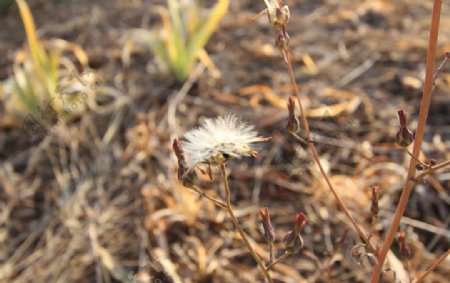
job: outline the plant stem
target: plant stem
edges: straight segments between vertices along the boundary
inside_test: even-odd
[[[226,204],[222,201],[215,198],[209,195],[204,192],[198,187],[195,184],[192,188],[192,190],[199,194],[201,197],[205,197],[207,199],[211,201],[218,206],[225,209],[227,208]]]
[[[417,163],[418,163],[428,169],[430,168],[430,166],[424,163],[417,157],[410,152],[407,147],[402,147],[403,149],[410,157],[415,159]]]
[[[412,179],[417,182],[421,180],[426,176],[431,174],[437,170],[438,170],[445,167],[450,165],[450,160],[448,160],[434,166],[430,167],[426,170],[421,173],[414,178]]]
[[[425,127],[429,109],[433,85],[433,80],[434,64],[438,34],[442,0],[434,0],[431,22],[430,33],[427,57],[427,63],[424,87],[420,110],[417,130],[412,154],[416,156],[420,153]],[[404,212],[414,183],[411,179],[414,177],[416,170],[416,161],[413,157],[410,162],[406,180],[403,189],[394,217],[389,229],[385,240],[377,256],[378,262],[373,271],[370,283],[376,283],[379,281],[383,265],[394,238]]]
[[[274,267],[275,265],[279,263],[285,259],[290,255],[288,254],[290,253],[286,252],[278,258],[267,266],[266,269],[267,271]]]
[[[251,245],[237,219],[234,213],[231,203],[231,193],[228,182],[225,165],[224,163],[221,163],[220,166],[222,172],[225,190],[226,196],[226,207],[231,218],[234,224],[240,235],[247,247],[247,248],[259,266],[268,282],[273,283],[270,273],[266,269],[264,264],[256,253],[253,249]]]
[[[273,243],[270,243],[269,246],[269,263],[270,265],[273,261],[273,256],[274,250]]]
[[[370,240],[365,234],[362,229],[357,223],[351,215],[348,209],[337,193],[332,184],[329,177],[324,169],[322,165],[317,151],[313,142],[308,142],[308,146],[313,157],[323,177],[327,184],[329,189],[334,196],[339,206],[350,221],[360,237],[371,251],[371,252],[375,252],[375,249]],[[292,86],[298,101],[302,123],[306,133],[306,141],[312,141],[311,133],[307,119],[300,97],[300,92],[296,83],[295,78],[293,71],[290,57],[289,52],[286,46],[282,51],[285,63],[286,63]],[[296,134],[295,133],[291,133],[296,139],[303,142],[303,139]]]
[[[427,270],[427,271],[420,276],[419,277],[419,278],[414,281],[414,283],[418,283],[421,281],[429,274],[435,269],[436,269],[439,264],[443,261],[444,261],[446,257],[450,254],[450,249],[448,249],[446,253],[445,253],[434,262]]]

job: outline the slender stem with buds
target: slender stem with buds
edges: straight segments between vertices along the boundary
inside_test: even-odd
[[[434,62],[435,58],[438,34],[440,19],[442,0],[434,0],[431,22],[430,33],[427,57],[427,63],[423,94],[421,103],[417,129],[412,153],[414,156],[418,156],[420,152],[427,118],[430,104],[434,80],[433,82]],[[389,229],[385,240],[378,254],[378,263],[373,271],[370,283],[375,283],[379,282],[384,262],[389,251],[407,204],[414,183],[411,179],[414,177],[416,170],[416,161],[413,157],[410,161],[407,177],[405,183],[395,214]]]
[[[448,160],[441,163],[428,168],[428,169],[424,171],[418,175],[414,178],[411,180],[417,181],[421,181],[425,176],[429,175],[438,170],[445,167],[450,165],[450,160]]]
[[[372,244],[370,240],[365,234],[362,229],[351,215],[348,209],[340,197],[337,193],[331,182],[329,177],[321,163],[318,153],[313,142],[307,142],[309,148],[313,158],[318,166],[320,171],[330,190],[334,196],[339,206],[350,221],[360,237],[372,252],[375,252],[375,248]],[[312,141],[312,136],[311,131],[309,127],[308,121],[305,113],[303,107],[300,97],[300,92],[297,85],[293,71],[289,52],[285,46],[282,50],[284,60],[287,66],[291,82],[293,89],[298,101],[300,111],[301,119],[302,124],[306,133],[306,141]],[[294,133],[291,133],[298,141],[303,142],[304,140]]]
[[[266,269],[264,264],[254,250],[249,241],[238,221],[234,213],[231,203],[231,193],[228,182],[225,165],[223,162],[220,166],[222,173],[224,184],[226,196],[226,207],[235,227],[238,231],[247,248],[259,266],[268,282],[271,283],[273,282],[269,272]]]
[[[410,152],[407,147],[403,147],[403,150],[412,158],[414,158],[417,162],[419,164],[425,167],[426,168],[430,168],[430,166],[424,163],[417,157]]]
[[[450,249],[448,249],[446,253],[445,253],[434,262],[427,270],[427,271],[417,278],[414,282],[414,283],[418,283],[420,282],[429,274],[435,269],[436,269],[439,264],[443,261],[444,261],[446,257],[450,254]]]

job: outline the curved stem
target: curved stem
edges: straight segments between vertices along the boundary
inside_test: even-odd
[[[360,237],[371,251],[371,252],[375,253],[375,248],[372,244],[370,240],[365,234],[362,229],[357,223],[351,215],[348,209],[340,197],[337,193],[330,180],[330,179],[321,163],[318,153],[313,142],[308,142],[308,146],[314,160],[319,168],[320,172],[328,186],[329,190],[331,191],[335,198],[339,206],[350,221]],[[312,141],[311,132],[303,107],[300,97],[300,92],[296,83],[294,74],[292,68],[289,52],[286,46],[282,51],[286,65],[287,65],[288,71],[293,89],[298,101],[302,123],[306,133],[306,141]],[[290,133],[299,141],[303,141],[303,139],[294,133]]]
[[[427,57],[427,63],[425,79],[423,93],[418,121],[418,125],[412,153],[415,157],[419,155],[421,147],[432,94],[433,84],[433,74],[439,26],[441,10],[442,0],[434,0],[433,7],[430,30],[430,34]],[[416,170],[416,161],[413,157],[410,162],[406,180],[400,198],[395,214],[382,247],[381,248],[377,257],[378,263],[374,268],[370,282],[375,283],[379,282],[384,262],[388,253],[407,205],[414,183],[411,179],[414,177]]]
[[[410,152],[407,147],[403,147],[403,149],[410,157],[415,159],[417,163],[423,166],[428,169],[430,168],[430,166],[424,163],[417,157]]]
[[[195,185],[192,188],[192,190],[199,194],[201,197],[205,197],[207,199],[211,201],[218,206],[225,209],[227,208],[226,204],[222,201],[213,197],[208,194],[207,194],[200,189],[200,188]]]
[[[265,277],[269,283],[274,283],[269,273],[266,269],[264,264],[256,253],[253,249],[248,239],[238,221],[234,213],[231,203],[231,193],[228,182],[225,165],[224,163],[221,163],[220,166],[222,172],[225,190],[226,196],[226,207],[234,225],[238,231],[246,246],[250,253],[253,257],[262,271]]]

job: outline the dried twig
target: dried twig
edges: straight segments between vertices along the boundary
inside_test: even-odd
[[[238,221],[234,213],[231,203],[231,192],[229,186],[227,177],[225,164],[221,162],[220,166],[222,173],[224,184],[226,196],[226,207],[235,227],[237,229],[247,248],[259,266],[268,282],[272,283],[273,281],[269,273],[264,264],[254,250],[249,241]]]
[[[446,258],[450,253],[450,249],[448,249],[446,253],[445,253],[434,262],[427,270],[427,271],[417,278],[414,282],[414,283],[418,283],[420,282],[429,274],[435,269],[436,269],[439,264],[446,259]]]
[[[425,176],[429,175],[438,170],[450,165],[450,160],[448,160],[434,166],[430,167],[412,179],[412,180],[417,182],[422,180]]]
[[[340,197],[337,193],[331,182],[331,181],[322,164],[314,144],[313,142],[308,142],[309,147],[313,158],[318,166],[321,173],[330,190],[334,196],[339,206],[350,221],[362,240],[364,241],[371,251],[371,252],[375,252],[375,248],[368,237],[365,234],[362,229],[351,215],[350,212]],[[300,92],[296,83],[295,78],[293,71],[290,57],[289,52],[285,44],[282,49],[284,60],[288,69],[289,74],[293,90],[297,98],[299,106],[302,124],[306,133],[306,141],[312,141],[312,136],[311,131],[309,127],[308,121],[304,111],[302,103],[300,97]],[[298,141],[304,141],[294,133],[291,133]]]

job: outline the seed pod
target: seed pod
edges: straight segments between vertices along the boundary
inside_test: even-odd
[[[260,219],[262,223],[264,231],[264,236],[267,242],[270,243],[274,243],[276,239],[274,229],[271,222],[270,217],[269,211],[267,207],[263,207],[265,208],[261,208],[259,213],[260,215]]]
[[[290,133],[294,133],[298,131],[300,126],[300,124],[299,120],[295,114],[295,100],[293,96],[290,96],[288,102],[288,113],[289,111],[288,122],[286,128]]]
[[[178,160],[178,179],[183,186],[190,188],[192,188],[197,180],[197,176],[194,170],[189,170],[189,169],[186,162],[183,149],[182,144],[179,139],[175,138],[173,142],[173,149]]]
[[[400,123],[400,127],[396,135],[396,143],[402,147],[406,147],[410,145],[414,140],[414,133],[410,130],[407,127],[407,117],[406,113],[402,110],[398,110],[398,112]]]

